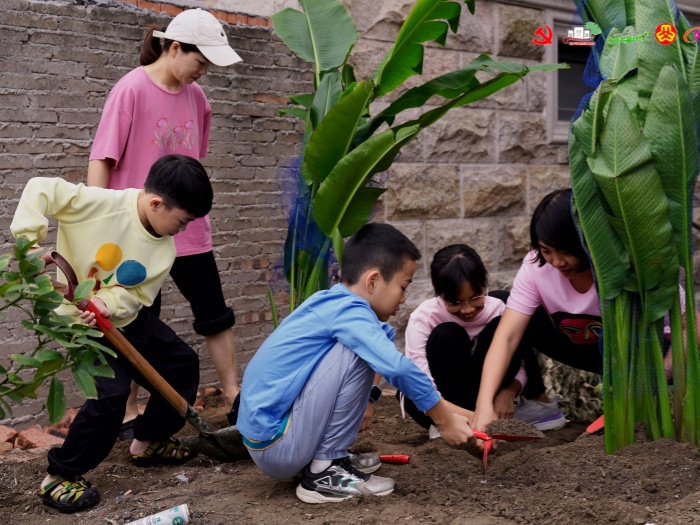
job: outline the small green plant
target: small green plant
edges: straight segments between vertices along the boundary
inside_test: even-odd
[[[19,324],[36,338],[35,349],[29,354],[10,354],[8,369],[0,364],[0,420],[13,413],[11,403],[20,404],[27,398],[34,399],[38,397],[37,390],[48,381],[50,382],[46,406],[50,422],[57,423],[65,412],[64,384],[56,375],[64,370],[70,370],[76,386],[88,398],[97,398],[95,377],[115,377],[103,354],[116,355],[112,350],[102,345],[91,337],[102,335],[96,329],[76,322],[70,317],[57,314],[55,310],[63,301],[64,297],[54,286],[49,275],[43,273],[45,264],[40,256],[42,252],[30,252],[35,243],[19,238],[14,248],[14,254],[0,254],[0,319],[13,310],[20,312],[23,318]],[[73,298],[78,301],[87,297],[95,283],[93,279],[79,284]]]

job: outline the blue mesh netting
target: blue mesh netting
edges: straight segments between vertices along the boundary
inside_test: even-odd
[[[311,195],[309,187],[304,183],[300,170],[302,157],[298,156],[291,164],[281,164],[277,169],[276,176],[278,186],[281,192],[281,203],[288,212],[288,229],[284,252],[275,267],[270,278],[269,284],[273,292],[289,291],[289,284],[286,280],[286,276],[291,268],[292,246],[297,250],[303,250],[310,254],[313,259],[318,258],[322,246],[327,238],[318,227],[313,219],[313,211],[311,205]],[[338,270],[337,261],[331,248],[324,256],[329,269],[329,282],[334,278]]]

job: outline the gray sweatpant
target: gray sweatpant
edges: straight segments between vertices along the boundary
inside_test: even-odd
[[[283,438],[265,450],[249,450],[252,459],[263,472],[276,479],[287,479],[293,477],[314,459],[331,460],[344,457],[357,436],[367,404],[374,374],[366,362],[344,345],[337,343],[314,370],[293,404],[288,429]]]

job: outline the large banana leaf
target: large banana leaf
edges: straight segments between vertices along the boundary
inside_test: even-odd
[[[638,48],[636,45],[616,44],[609,38],[621,33],[631,34],[635,32],[634,26],[628,26],[623,31],[613,28],[610,32],[600,59],[600,74],[606,79],[618,81],[637,68],[638,62]]]
[[[583,231],[592,261],[601,301],[616,298],[625,287],[629,288],[630,259],[625,245],[611,224],[587,161],[588,156],[594,154],[596,147],[596,140],[602,128],[602,108],[609,97],[609,92],[601,92],[600,88],[589,101],[589,106],[573,124],[569,140],[570,157],[569,162],[577,217]]]
[[[682,49],[684,56],[684,61],[686,68],[686,80],[690,93],[690,97],[692,102],[695,115],[700,115],[700,52],[697,43],[694,45],[682,45]],[[679,34],[681,37],[690,29],[690,25],[685,17],[680,15],[678,25]],[[700,125],[696,128],[696,132],[700,134]]]
[[[308,173],[315,182],[322,182],[331,171],[340,159],[350,151],[356,130],[359,125],[373,94],[374,86],[373,81],[366,81],[355,85],[354,89],[330,109],[311,135],[305,150],[302,169],[304,173]]]
[[[690,214],[695,181],[698,169],[697,139],[692,105],[684,78],[673,64],[666,64],[659,75],[651,97],[644,129],[644,134],[650,146],[669,206],[670,218],[673,227],[676,249],[684,266],[689,270],[693,260],[689,256],[692,243],[691,220]]]
[[[318,83],[321,72],[342,66],[359,36],[354,22],[340,0],[298,0],[303,10],[302,12],[289,8],[284,9],[272,16],[275,31],[290,49],[305,61],[314,63]]]
[[[453,31],[457,30],[462,6],[457,2],[446,0],[418,0],[402,26],[393,47],[384,58],[372,76],[377,85],[378,96],[382,96],[396,88],[412,75],[421,73],[424,53],[422,43],[429,41],[434,41],[442,45],[445,43],[449,25]],[[465,0],[472,14],[474,10],[474,0]]]
[[[665,21],[674,24],[679,14],[677,7],[668,0],[637,0],[636,20],[635,27],[638,32],[649,32],[649,37],[639,42],[639,84],[640,106],[645,111],[659,72],[666,63],[672,63],[685,75],[686,73],[681,46],[684,45],[682,38],[676,38],[671,45],[660,45],[653,36],[660,23]]]
[[[375,116],[360,132],[361,137],[371,136],[383,123],[392,124],[396,115],[405,110],[422,106],[433,96],[437,95],[447,99],[453,99],[473,90],[479,86],[480,82],[475,78],[475,74],[479,71],[489,72],[495,75],[505,72],[523,75],[535,69],[528,69],[525,65],[509,62],[494,61],[487,54],[481,54],[466,67],[437,77],[419,86],[410,89],[386,108]]]
[[[678,275],[677,268],[678,261],[674,245],[667,200],[664,196],[662,183],[654,166],[650,149],[643,136],[636,117],[627,107],[623,98],[613,93],[600,141],[600,149],[588,160],[589,166],[612,214],[619,222],[613,221],[619,236],[627,239],[638,282],[638,289],[645,299],[642,306],[650,322],[663,317],[670,309],[676,292]]]
[[[633,18],[628,15],[633,14],[634,10],[632,7],[632,13],[627,13],[630,9],[630,5],[634,6],[634,0],[628,0],[624,2],[621,0],[575,0],[578,10],[578,12],[582,14],[584,21],[595,21],[601,28],[622,27],[633,24]]]
[[[413,139],[420,130],[420,126],[414,125],[399,128],[398,130],[390,129],[378,134],[364,142],[340,160],[332,171],[321,184],[313,201],[316,222],[321,230],[330,237],[341,223],[349,220],[344,217],[359,190],[363,187],[372,174],[377,172],[377,166],[386,162],[385,157],[390,156],[393,161],[395,148],[403,146]]]

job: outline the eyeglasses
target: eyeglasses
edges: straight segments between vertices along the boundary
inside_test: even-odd
[[[487,288],[482,295],[475,296],[470,299],[466,301],[461,301],[451,302],[444,299],[443,298],[443,302],[448,312],[452,313],[459,312],[467,304],[474,308],[480,308],[484,306],[488,292]]]

